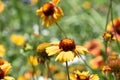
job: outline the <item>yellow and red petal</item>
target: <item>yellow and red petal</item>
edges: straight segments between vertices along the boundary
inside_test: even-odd
[[[59,0],[52,0],[52,3],[56,5],[61,1]]]

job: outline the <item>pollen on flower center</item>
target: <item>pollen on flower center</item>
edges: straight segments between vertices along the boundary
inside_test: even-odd
[[[54,4],[50,3],[45,3],[47,4],[44,4],[43,8],[43,12],[45,16],[49,16],[53,14],[54,12],[54,6],[55,8]]]
[[[2,69],[0,67],[0,79],[3,79],[4,77],[4,73]]]
[[[76,46],[74,41],[71,39],[64,39],[60,41],[59,45],[59,49],[63,49],[63,51],[70,51],[74,50]]]

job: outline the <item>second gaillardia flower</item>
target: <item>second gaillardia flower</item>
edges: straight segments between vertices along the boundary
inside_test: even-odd
[[[57,61],[64,62],[72,60],[77,56],[80,54],[85,54],[83,53],[87,52],[87,49],[82,46],[79,46],[75,44],[74,40],[67,38],[63,39],[58,43],[55,43],[54,45],[54,42],[52,46],[46,48],[46,51],[48,55],[49,56],[57,54],[57,56],[55,60]]]
[[[42,18],[43,20],[42,25],[44,25],[48,27],[48,26],[52,25],[52,23],[56,22],[63,16],[63,12],[61,8],[57,6],[56,5],[61,1],[59,0],[53,0],[49,2],[46,2],[41,8],[36,11],[36,14]]]

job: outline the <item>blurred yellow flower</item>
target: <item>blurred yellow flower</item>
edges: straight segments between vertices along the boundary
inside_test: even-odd
[[[24,45],[25,41],[25,37],[23,35],[19,35],[13,34],[10,36],[11,41],[15,44],[19,46],[20,46]]]
[[[87,49],[82,46],[76,46],[75,42],[71,39],[65,38],[67,39],[62,39],[59,44],[55,44],[57,43],[53,44],[53,46],[48,47],[47,46],[46,51],[49,57],[50,56],[56,54],[57,54],[57,56],[55,60],[57,61],[57,60],[61,62],[64,62],[69,61],[75,59],[73,58],[79,54],[83,54],[88,51],[87,50]]]
[[[2,13],[4,9],[4,4],[1,0],[0,2],[0,13]]]
[[[35,56],[30,56],[28,60],[28,61],[31,65],[36,66],[38,65],[38,58]]]
[[[69,67],[69,72],[74,73],[72,72],[78,70],[81,71],[86,70],[86,68],[84,64],[81,64],[77,65],[79,64],[75,64],[70,66]]]
[[[89,75],[89,72],[88,71],[84,72],[86,71],[80,72],[77,70],[73,72],[75,73],[74,74],[70,74],[70,80],[99,80],[99,76],[96,74]]]
[[[6,75],[9,73],[9,72],[11,68],[11,64],[6,61],[2,59],[0,59],[0,80],[14,80],[14,78],[9,76]]]
[[[91,3],[89,1],[85,1],[82,5],[83,8],[85,9],[89,9],[91,7]]]
[[[36,14],[39,16],[43,19],[42,25],[48,26],[47,27],[51,25],[55,22],[56,22],[63,16],[63,12],[61,8],[56,6],[60,1],[61,0],[52,0],[52,1],[45,3],[41,8],[36,11]]]
[[[120,40],[120,18],[117,18],[113,20],[113,26],[112,24],[112,20],[107,26],[107,31],[114,33],[116,36],[116,37],[114,36],[116,40],[116,38],[117,36],[118,40]]]
[[[5,53],[6,50],[2,44],[0,44],[0,57],[3,57]]]
[[[31,0],[31,5],[34,5],[38,3],[38,0]]]
[[[30,80],[28,79],[27,79],[23,76],[19,76],[17,80]]]

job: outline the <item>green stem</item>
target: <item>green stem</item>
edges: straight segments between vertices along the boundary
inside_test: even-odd
[[[80,57],[87,67],[91,70],[93,70],[87,63],[81,56]]]
[[[48,61],[47,63],[47,69],[48,77],[49,77],[53,80],[54,80],[54,79],[50,70],[49,63]]]
[[[107,14],[105,27],[105,32],[107,30],[107,26],[109,18],[109,16],[111,8],[110,6],[112,5],[110,3]]]
[[[32,69],[33,67],[32,79],[32,80],[36,80],[35,77],[35,72],[36,72],[34,67],[31,63]]]
[[[68,62],[66,60],[66,67],[68,78],[68,80],[70,80],[69,72],[68,68],[69,70],[68,66]]]
[[[110,0],[110,4],[111,12],[111,17],[112,25],[115,35],[116,41],[117,46],[120,48],[120,46],[117,35],[116,34],[117,34],[113,23],[113,15],[112,4],[112,0]]]
[[[66,39],[67,37],[67,36],[63,30],[57,22],[56,23],[57,27],[58,27],[65,37]]]
[[[108,41],[104,40],[105,52],[104,56],[105,56],[104,60],[106,61],[107,60],[107,56],[110,54],[107,53]]]

